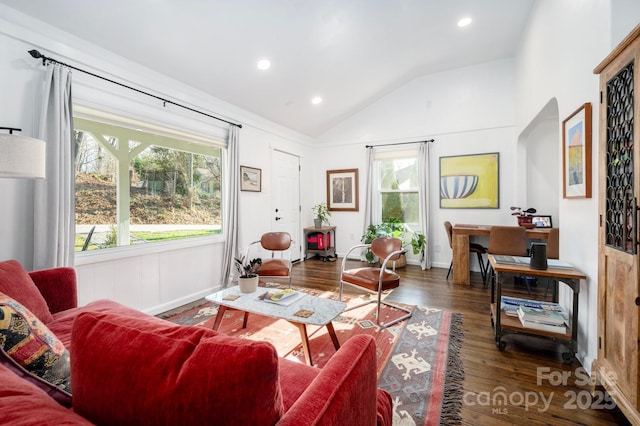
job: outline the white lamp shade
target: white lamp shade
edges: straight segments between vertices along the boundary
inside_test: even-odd
[[[12,134],[0,134],[0,178],[45,178],[46,152],[46,145],[44,141],[37,139],[20,135]]]

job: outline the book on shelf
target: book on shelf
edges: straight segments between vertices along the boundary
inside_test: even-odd
[[[284,289],[280,290],[267,291],[258,298],[267,302],[281,305],[288,306],[305,295],[305,293],[291,289]]]
[[[531,329],[550,332],[564,334],[566,333],[567,329],[564,323],[556,325],[542,322],[532,321],[527,320],[520,314],[521,310],[518,311],[519,314],[518,317],[523,327]]]
[[[520,306],[537,309],[546,310],[557,312],[564,318],[565,322],[568,321],[569,317],[568,313],[557,303],[535,300],[525,299],[505,296],[501,296],[501,304],[500,308],[506,315],[515,317],[518,316],[518,310]]]
[[[562,325],[565,323],[565,319],[560,312],[554,310],[534,308],[521,305],[518,308],[518,315],[522,320],[553,325]]]

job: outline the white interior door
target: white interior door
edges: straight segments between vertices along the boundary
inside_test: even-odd
[[[289,232],[293,240],[292,249],[292,260],[299,260],[301,256],[301,252],[300,203],[300,158],[297,156],[274,150],[272,154],[272,186],[273,190],[272,203],[272,230],[275,232]]]

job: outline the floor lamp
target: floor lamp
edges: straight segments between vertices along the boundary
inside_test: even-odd
[[[45,178],[46,152],[46,145],[44,141],[37,139],[21,135],[13,134],[14,131],[21,131],[21,129],[5,127],[0,127],[0,130],[7,130],[10,132],[0,134],[0,178]]]

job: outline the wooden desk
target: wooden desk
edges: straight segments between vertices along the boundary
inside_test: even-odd
[[[457,224],[452,227],[453,274],[453,280],[454,284],[470,285],[469,252],[470,236],[489,236],[492,225]],[[532,239],[548,239],[550,229],[535,229],[527,229],[527,238]]]
[[[577,269],[551,268],[544,270],[533,269],[526,265],[520,265],[497,263],[492,255],[488,255],[490,263],[496,275],[495,286],[492,282],[490,305],[492,323],[495,328],[495,343],[500,351],[505,349],[506,344],[501,337],[506,334],[523,334],[541,337],[562,343],[569,348],[569,352],[562,354],[564,362],[569,364],[574,360],[577,349],[578,327],[578,315],[580,280],[586,279],[586,275]],[[522,275],[555,279],[569,286],[573,292],[573,301],[571,323],[565,334],[542,331],[523,327],[519,319],[503,315],[501,308],[502,285],[507,279],[511,279],[515,276],[524,276]]]

